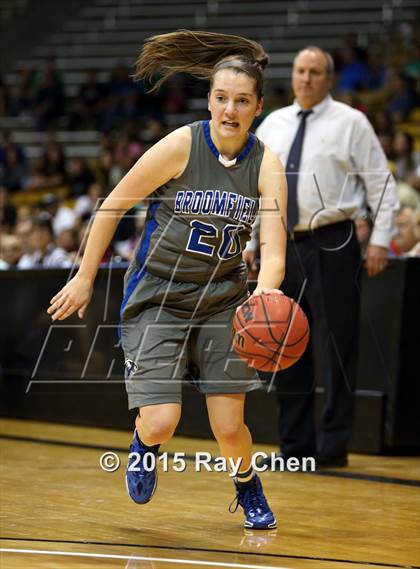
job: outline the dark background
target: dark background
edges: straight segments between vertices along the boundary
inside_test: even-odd
[[[126,395],[123,377],[123,359],[117,332],[124,268],[111,266],[100,270],[95,287],[94,298],[83,321],[74,316],[63,322],[52,323],[46,312],[50,298],[66,283],[69,270],[29,271],[4,271],[0,273],[0,296],[3,300],[0,345],[1,379],[0,384],[0,414],[4,416],[119,428],[131,428],[134,414],[127,411]],[[417,369],[419,347],[417,329],[420,318],[420,304],[417,287],[420,275],[420,259],[393,260],[385,272],[372,279],[363,276],[360,333],[360,353],[356,399],[356,415],[351,450],[361,452],[414,451],[420,447],[419,405],[420,387]],[[277,443],[276,412],[275,396],[263,389],[249,394],[247,401],[247,420],[257,442]],[[185,435],[207,437],[210,433],[203,397],[187,382],[184,387],[183,417],[177,433]],[[317,398],[320,405],[323,393],[322,385],[317,387]]]

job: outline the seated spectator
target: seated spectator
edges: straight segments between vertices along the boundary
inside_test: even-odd
[[[413,257],[420,257],[420,209],[417,209],[414,213],[414,235],[417,241],[417,242],[413,247],[407,254],[408,256]]]
[[[49,142],[46,147],[42,157],[33,161],[31,172],[28,178],[27,185],[28,189],[44,189],[58,187],[64,184],[66,180],[66,163],[64,154],[59,143],[55,142]]]
[[[2,168],[5,162],[5,157],[6,147],[8,143],[6,131],[0,130],[0,169]]]
[[[30,221],[33,219],[34,215],[33,207],[29,205],[25,204],[18,206],[17,211],[17,223],[21,222],[22,221]]]
[[[108,192],[115,186],[111,182],[114,178],[112,171],[115,165],[114,160],[112,149],[108,148],[104,148],[101,152],[99,158],[96,171],[96,176],[98,181],[103,188]]]
[[[42,158],[36,158],[31,161],[29,172],[26,182],[26,187],[25,189],[29,191],[32,190],[44,189],[48,188],[48,182],[47,178],[44,174],[43,162]]]
[[[393,157],[393,138],[391,134],[386,132],[381,132],[383,133],[378,134],[378,139],[386,156],[388,160],[389,168],[395,176],[395,164],[392,159]]]
[[[107,87],[103,84],[99,83],[97,77],[97,72],[91,69],[88,73],[87,80],[81,86],[75,102],[75,107],[70,120],[71,128],[84,128],[88,127],[99,128],[99,118],[102,106],[107,94]]]
[[[22,254],[29,254],[33,253],[33,249],[31,237],[33,229],[33,223],[32,219],[24,219],[18,221],[15,228],[14,234],[19,238],[22,248]]]
[[[382,109],[375,112],[372,118],[372,123],[376,132],[380,135],[384,133],[392,135],[393,131],[393,124],[391,115],[386,111]]]
[[[74,228],[76,221],[76,215],[74,210],[62,204],[59,198],[53,194],[47,194],[42,197],[39,205],[41,209],[46,212],[51,220],[55,236],[58,236],[62,231]]]
[[[108,151],[112,152],[114,147],[114,138],[112,133],[110,132],[100,132],[99,144],[101,151]]]
[[[0,165],[4,164],[6,157],[6,150],[9,146],[13,146],[16,149],[19,161],[22,163],[26,163],[26,157],[25,152],[22,146],[14,141],[11,133],[1,128],[0,133]]]
[[[370,50],[367,55],[367,64],[365,70],[365,74],[362,80],[362,88],[369,90],[377,90],[381,89],[385,86],[387,74],[387,67],[379,53],[374,50]]]
[[[105,197],[104,191],[101,185],[96,182],[90,185],[87,195],[80,196],[76,201],[74,209],[74,212],[78,218],[89,219],[93,213],[95,209],[99,206],[101,202],[101,198]]]
[[[0,185],[4,186],[11,191],[18,191],[25,187],[27,174],[27,169],[26,162],[19,157],[18,149],[14,145],[9,143],[4,150],[4,161],[0,168]]]
[[[71,263],[65,250],[56,246],[54,241],[54,237],[52,225],[50,217],[45,214],[40,214],[34,221],[30,239],[32,244],[33,252],[22,256],[18,263],[18,269],[51,268],[70,267]]]
[[[99,122],[99,127],[101,131],[106,132],[110,131],[118,127],[121,121],[121,110],[120,103],[119,99],[117,95],[109,92],[103,101],[100,109]]]
[[[130,93],[138,91],[137,87],[130,76],[128,69],[124,66],[120,64],[112,73],[111,78],[108,85],[108,89],[111,94],[116,96],[120,104]]]
[[[58,235],[57,240],[57,246],[62,249],[63,249],[69,254],[77,253],[79,245],[78,242],[78,229],[68,229],[63,231]]]
[[[35,98],[36,88],[36,74],[33,69],[23,68],[19,70],[20,80],[17,89],[16,97],[17,113],[21,116],[26,116],[32,113]]]
[[[75,198],[86,194],[90,185],[95,181],[95,176],[84,158],[78,157],[70,159],[68,163],[68,182],[70,190],[70,197]]]
[[[102,152],[99,159],[98,178],[100,183],[108,192],[113,189],[136,161],[133,157],[123,152],[118,152],[118,159],[111,151],[107,150]]]
[[[141,136],[142,140],[150,145],[152,145],[159,141],[165,134],[165,127],[163,123],[159,120],[155,118],[148,118],[141,130]]]
[[[17,264],[22,255],[22,246],[21,241],[18,236],[12,235],[0,235],[0,270],[5,270],[17,268]]]
[[[88,219],[83,222],[79,228],[78,233],[78,249],[77,253],[74,252],[70,254],[71,261],[80,264],[82,258],[85,250],[86,245],[90,230],[91,230],[92,220]],[[111,260],[112,252],[108,246],[102,258],[101,263],[106,263]]]
[[[0,234],[5,233],[11,233],[16,223],[17,216],[17,212],[15,206],[9,203],[9,196],[7,188],[3,186],[0,186]]]
[[[62,185],[66,180],[66,161],[64,153],[61,146],[58,142],[49,142],[42,157],[43,161],[43,173],[47,179],[49,187]]]
[[[410,80],[401,73],[395,70],[389,70],[387,85],[388,96],[387,111],[390,113],[395,124],[400,123],[407,119],[408,115],[416,107],[416,97]]]
[[[136,133],[132,133],[132,129],[128,128],[128,124],[124,131],[118,140],[115,146],[114,154],[114,158],[117,163],[121,163],[121,161],[128,158],[132,166],[144,152],[142,144],[140,142]]]
[[[185,112],[186,106],[186,95],[183,82],[182,76],[178,75],[173,77],[167,82],[166,86],[163,104],[163,109],[166,114],[173,114]]]
[[[37,125],[39,129],[44,130],[56,122],[57,118],[64,113],[64,97],[61,78],[55,67],[53,61],[49,61],[46,66],[40,80],[35,96],[35,115],[37,118]]]
[[[411,47],[411,51],[410,49],[406,54],[406,63],[403,70],[404,74],[408,77],[418,80],[420,77],[420,44],[417,40]]]
[[[336,87],[336,92],[339,93],[346,91],[358,90],[362,88],[367,74],[367,69],[364,63],[358,59],[356,50],[350,46],[346,46],[340,51],[341,66],[339,70],[339,78]]]
[[[140,235],[143,230],[145,223],[147,212],[147,207],[141,206],[138,208],[133,208],[132,212],[134,224],[134,230],[131,236],[127,236],[127,239],[113,242],[113,245],[116,261],[131,261]]]
[[[150,88],[154,81],[149,82],[142,79],[136,82],[136,88],[139,95],[139,104],[142,116],[162,118],[162,110],[166,89],[164,84],[161,89],[150,92]]]
[[[0,74],[0,117],[10,116],[14,114],[14,107],[13,102],[8,86],[4,82],[3,78]]]
[[[105,84],[98,82],[97,71],[91,68],[88,73],[86,81],[82,85],[79,92],[79,96],[85,105],[90,109],[95,109],[100,103],[107,91]]]
[[[132,238],[135,233],[135,229],[136,209],[132,208],[125,213],[120,220],[115,231],[114,236],[114,242],[126,241]]]
[[[121,116],[123,120],[130,120],[135,119],[138,117],[140,109],[139,100],[139,93],[135,91],[131,91],[123,99],[120,104],[120,110]]]
[[[397,256],[405,256],[411,252],[418,244],[419,240],[418,236],[417,219],[418,210],[415,210],[408,206],[403,206],[399,211],[396,217],[395,222],[397,233],[391,244],[391,249]]]
[[[397,186],[398,196],[400,204],[400,207],[407,206],[415,210],[420,207],[420,193],[410,186],[404,182],[397,182]]]
[[[393,148],[395,167],[395,175],[398,180],[406,181],[414,175],[415,175],[418,166],[415,162],[414,147],[414,140],[412,136],[405,132],[399,131],[395,133],[393,140]]]

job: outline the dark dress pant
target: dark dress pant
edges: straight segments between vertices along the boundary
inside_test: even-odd
[[[357,351],[357,343],[360,299],[359,276],[361,265],[361,253],[352,222],[347,221],[326,226],[317,230],[312,234],[296,234],[294,239],[288,240],[286,268],[286,276],[281,288],[284,293],[298,301],[308,317],[311,333],[309,345],[301,359],[289,369],[274,374],[260,373],[265,382],[274,380],[279,411],[279,430],[281,451],[286,456],[306,456],[341,457],[346,455],[352,428]],[[317,384],[324,387],[324,406],[318,431],[315,426],[315,389]]]

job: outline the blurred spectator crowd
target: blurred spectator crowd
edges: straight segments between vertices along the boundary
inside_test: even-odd
[[[67,267],[80,261],[95,209],[147,149],[168,132],[164,119],[170,115],[185,112],[189,97],[206,96],[206,87],[182,76],[174,78],[157,94],[147,93],[148,85],[133,83],[128,69],[117,67],[106,82],[101,82],[93,69],[75,98],[65,97],[62,80],[52,61],[48,61],[43,72],[23,68],[17,88],[12,92],[0,78],[0,117],[31,117],[35,122],[37,130],[45,132],[41,157],[29,160],[24,146],[15,142],[12,133],[1,130],[0,135],[0,269],[22,269],[44,267]],[[388,159],[390,169],[397,181],[401,206],[396,218],[396,232],[389,251],[391,256],[420,255],[420,49],[411,29],[403,26],[395,32],[386,48],[379,43],[368,47],[360,47],[352,34],[344,38],[343,47],[334,53],[336,72],[334,96],[366,113],[373,125]],[[124,216],[119,225],[114,239],[103,260],[129,261],[145,220],[145,206],[140,204]],[[100,133],[98,158],[69,157],[57,137],[56,128],[68,130],[95,130]],[[268,85],[265,107],[267,112],[291,102],[290,91],[281,85]],[[371,216],[356,221],[357,233],[363,247],[368,243],[374,211]]]
[[[42,71],[26,68],[20,69],[20,77],[16,88],[10,89],[0,76],[0,116],[30,117],[35,120],[36,130],[43,130],[60,125],[67,130],[92,128],[106,133],[113,129],[120,129],[127,120],[133,119],[137,121],[140,115],[147,118],[152,117],[160,120],[167,114],[184,112],[187,96],[191,94],[191,89],[182,76],[174,77],[156,93],[148,93],[150,86],[142,81],[134,83],[127,68],[121,65],[112,71],[107,81],[100,81],[96,70],[89,70],[85,80],[74,97],[66,97],[62,74],[56,69],[54,59],[49,59]]]
[[[106,196],[138,159],[151,142],[146,143],[130,133],[131,128],[128,124],[124,131],[105,134],[101,137],[99,158],[94,160],[77,157],[67,158],[60,144],[54,137],[54,132],[47,132],[42,157],[31,162],[26,159],[24,147],[15,143],[8,134],[2,133],[0,140],[0,269],[16,268],[67,267],[80,261],[94,213]],[[146,208],[140,203],[135,209],[129,211],[120,222],[110,249],[106,252],[103,261],[108,263],[112,257],[114,262],[129,261],[137,239],[144,224]],[[154,128],[153,133],[157,141],[162,135],[162,126],[159,122]]]
[[[357,44],[354,36],[350,34],[344,38],[343,45],[334,55],[337,78],[334,95],[338,99],[364,112],[371,121],[388,160],[389,169],[396,179],[401,206],[395,220],[396,232],[390,246],[389,256],[420,256],[420,59],[420,44],[414,28],[403,23],[389,38],[386,46],[377,43],[364,48]],[[367,244],[370,234],[374,212],[367,218],[355,220],[359,240],[364,248]]]

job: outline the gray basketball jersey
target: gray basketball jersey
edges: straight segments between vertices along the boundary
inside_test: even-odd
[[[171,180],[158,189],[150,196],[146,224],[135,255],[135,265],[156,276],[177,282],[188,282],[205,283],[211,280],[220,280],[233,273],[242,273],[247,271],[242,259],[242,252],[250,236],[251,227],[257,213],[259,200],[258,181],[264,149],[264,144],[251,134],[247,145],[236,159],[236,163],[228,168],[221,163],[217,149],[211,139],[209,121],[191,123],[192,143],[189,160],[185,170],[179,178]]]

